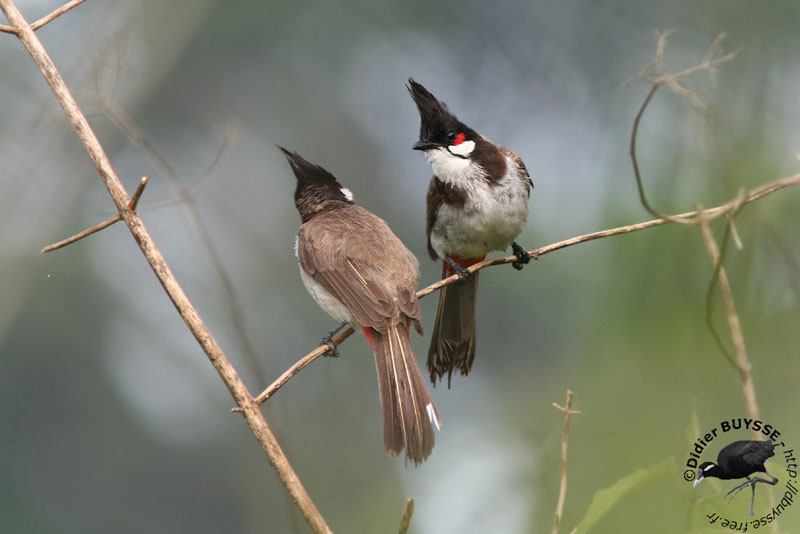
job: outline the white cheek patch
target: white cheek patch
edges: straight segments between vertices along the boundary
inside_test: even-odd
[[[296,258],[299,258],[298,249],[299,236],[295,236],[294,245],[294,253]]]
[[[340,186],[340,190],[344,195],[347,200],[353,202],[354,200],[354,196],[352,192],[352,191],[345,187]]]
[[[474,150],[475,146],[475,142],[470,140],[471,141],[465,141],[457,145],[451,145],[447,148],[451,153],[456,155],[465,157],[469,155]]]

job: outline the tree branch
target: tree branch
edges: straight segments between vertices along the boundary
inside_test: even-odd
[[[560,241],[528,251],[533,256],[541,256],[567,247],[602,238],[638,231],[672,222],[672,219],[683,220],[692,220],[701,217],[707,220],[712,220],[736,211],[745,205],[760,199],[783,188],[800,185],[800,173],[792,176],[769,183],[753,189],[743,196],[716,207],[673,215],[668,219],[661,218],[590,233]],[[295,374],[328,351],[328,345],[322,344],[306,355],[285,372],[256,398],[256,402],[260,404],[273,395],[277,390],[288,382]],[[446,286],[460,281],[458,275],[453,275],[436,282],[418,291],[416,296],[420,299],[437,291]],[[469,267],[469,271],[473,273],[488,267],[512,263],[518,259],[515,255],[481,261]],[[351,328],[337,335],[333,341],[337,346],[355,332]],[[240,411],[236,407],[233,411]]]
[[[86,1],[87,0],[72,0],[49,14],[30,25],[30,26],[34,31],[45,25],[61,15]],[[17,28],[3,25],[0,25],[0,32],[10,33],[16,35],[18,31]]]
[[[0,7],[14,28],[14,33],[24,45],[41,71],[85,147],[119,212],[165,291],[239,406],[243,408],[242,414],[267,457],[304,516],[314,533],[328,533],[332,532],[306,491],[242,380],[182,289],[139,215],[130,208],[130,198],[87,120],[31,26],[25,20],[12,0],[0,0]]]

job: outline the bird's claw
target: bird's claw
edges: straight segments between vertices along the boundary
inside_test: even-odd
[[[327,345],[327,351],[322,355],[329,357],[339,357],[339,353],[336,344],[332,341],[331,337],[325,336],[322,340],[321,344]]]
[[[532,254],[528,251],[515,242],[512,242],[512,247],[513,253],[517,256],[517,260],[512,263],[512,266],[517,270],[521,270],[525,264],[529,263],[530,259],[538,259],[538,254]]]
[[[459,278],[461,282],[468,280],[472,277],[472,272],[467,268],[463,266],[453,259],[448,255],[443,258],[454,272]]]

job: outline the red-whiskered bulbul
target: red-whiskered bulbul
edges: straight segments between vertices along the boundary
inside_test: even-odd
[[[430,455],[435,441],[433,425],[440,426],[439,417],[409,341],[410,325],[422,334],[421,314],[416,292],[419,276],[419,262],[381,218],[354,204],[350,191],[342,187],[335,177],[323,168],[308,162],[296,153],[280,148],[286,156],[297,179],[295,202],[303,223],[297,234],[295,249],[303,282],[315,301],[336,320],[350,322],[356,330],[362,328],[375,354],[383,417],[385,446],[388,453],[396,455],[405,450],[406,458],[418,464]]]
[[[466,268],[484,259],[488,252],[505,249],[510,246],[518,258],[512,265],[518,270],[531,259],[529,253],[513,240],[525,229],[528,213],[528,204],[532,182],[520,157],[510,150],[494,143],[460,121],[421,84],[409,78],[408,89],[418,109],[421,120],[419,141],[412,148],[423,151],[434,172],[427,195],[427,241],[429,254],[435,260],[443,260],[442,277],[457,273],[463,281],[445,287],[441,290],[428,357],[428,369],[433,383],[447,374],[449,383],[455,369],[467,376],[473,362],[475,350],[475,322],[478,273],[470,274]]]

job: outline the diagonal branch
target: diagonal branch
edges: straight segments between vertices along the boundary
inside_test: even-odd
[[[716,207],[677,214],[670,218],[682,221],[700,218],[710,220],[736,212],[745,205],[756,201],[783,188],[800,185],[800,173],[792,176],[762,185],[735,199]],[[577,236],[528,251],[533,256],[541,256],[571,246],[601,238],[638,231],[672,222],[668,219],[660,218]],[[295,374],[328,351],[328,345],[322,344],[302,358],[285,372],[256,398],[256,403],[261,404],[292,378]],[[469,271],[473,273],[488,267],[511,263],[517,260],[517,256],[513,255],[481,261],[469,267]],[[457,274],[436,282],[418,291],[416,296],[420,299],[437,291],[446,286],[460,281]],[[337,346],[354,333],[352,328],[337,335],[332,341]]]
[[[85,147],[119,212],[156,276],[186,324],[206,354],[238,405],[243,408],[242,414],[261,447],[314,533],[328,533],[332,532],[313,502],[293,469],[270,428],[239,375],[189,300],[151,236],[143,221],[136,211],[130,209],[130,199],[103,148],[59,72],[31,27],[21,14],[12,0],[0,0],[0,8],[15,29],[15,34],[26,48],[41,71]]]
[[[61,15],[86,1],[87,0],[72,0],[44,17],[33,23],[30,26],[34,31],[45,25]],[[18,31],[15,27],[0,25],[0,32],[10,33],[16,35]]]

